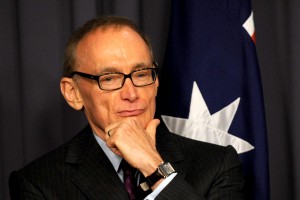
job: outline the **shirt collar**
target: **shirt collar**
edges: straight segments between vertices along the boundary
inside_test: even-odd
[[[122,160],[122,157],[119,156],[114,153],[107,147],[106,143],[95,134],[94,135],[96,140],[108,158],[112,164],[116,172],[118,172],[119,167]]]

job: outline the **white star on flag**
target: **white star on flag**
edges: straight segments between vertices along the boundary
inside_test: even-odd
[[[162,115],[163,120],[170,132],[189,138],[197,140],[215,144],[224,146],[231,145],[234,147],[239,154],[255,149],[251,144],[246,141],[231,134],[228,131],[238,107],[240,99],[239,97],[233,102],[221,110],[211,115],[209,111],[201,93],[195,81],[193,87],[189,116],[188,119],[179,118],[168,116]]]

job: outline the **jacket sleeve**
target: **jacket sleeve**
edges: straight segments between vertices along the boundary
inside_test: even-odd
[[[195,180],[191,179],[187,180],[185,175],[178,174],[161,193],[157,196],[156,200],[165,200],[169,199],[176,200],[183,200],[181,199],[190,200],[200,200],[205,199],[214,200],[218,199],[227,200],[239,200],[244,199],[243,193],[243,189],[244,181],[242,175],[242,166],[236,152],[232,146],[225,147],[224,157],[219,164],[217,172],[208,176],[211,177],[211,180]],[[192,172],[187,172],[188,176],[193,178],[193,173],[200,173],[196,171]],[[201,186],[209,183],[209,186]],[[208,188],[207,190],[203,190],[200,188]]]

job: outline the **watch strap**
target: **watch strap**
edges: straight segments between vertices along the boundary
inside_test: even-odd
[[[146,177],[150,185],[151,186],[152,186],[158,181],[161,179],[167,178],[170,175],[175,172],[174,168],[172,166],[169,162],[162,162],[152,174]]]

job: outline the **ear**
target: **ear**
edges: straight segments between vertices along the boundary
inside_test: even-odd
[[[74,79],[70,78],[63,77],[60,82],[60,86],[61,92],[67,102],[73,109],[77,110],[81,110],[83,107],[83,102],[79,91],[76,84],[73,80]]]

